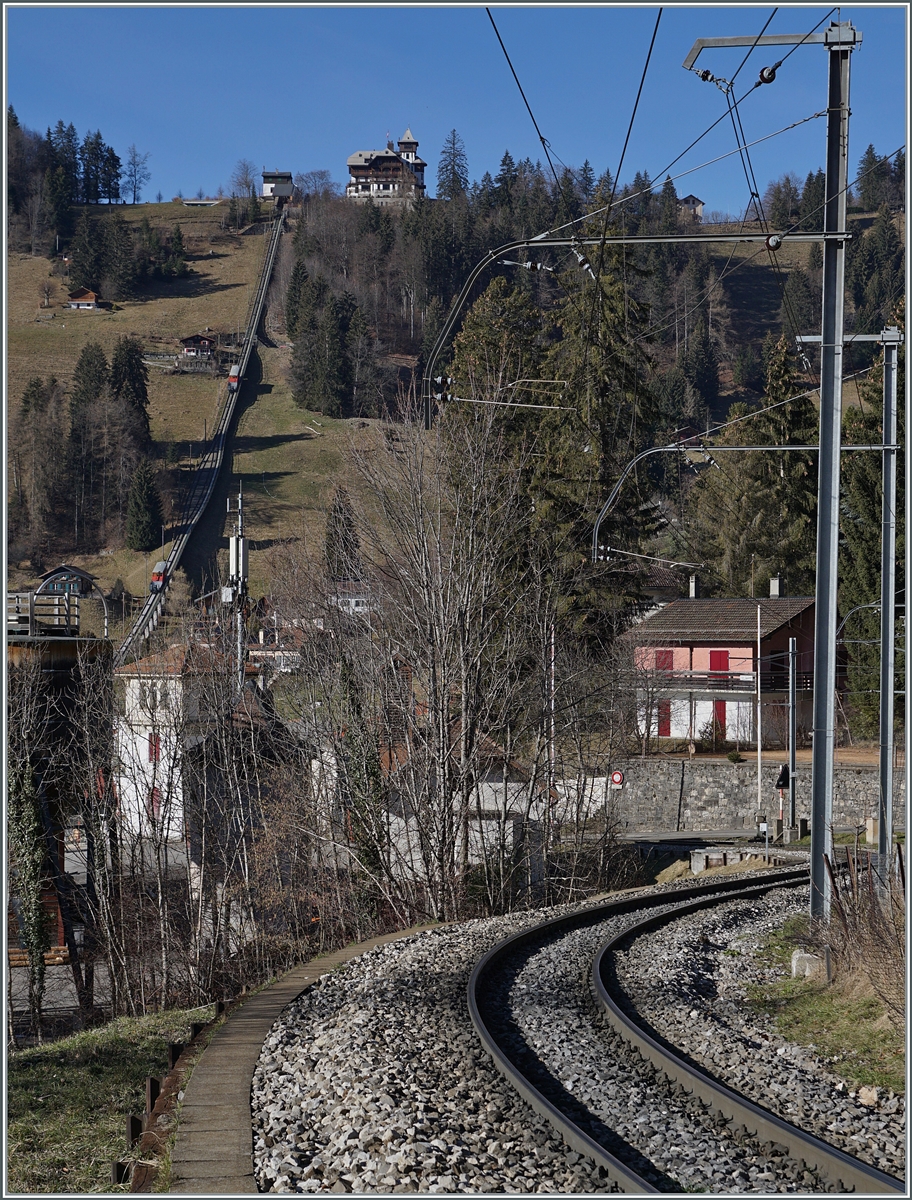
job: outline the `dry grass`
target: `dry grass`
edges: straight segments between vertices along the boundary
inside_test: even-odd
[[[178,1010],[137,1018],[120,1018],[108,1024],[48,1044],[16,1051],[9,1055],[6,1075],[8,1115],[7,1150],[9,1193],[88,1193],[129,1191],[129,1185],[116,1187],[111,1184],[111,1161],[126,1158],[125,1117],[144,1112],[146,1075],[160,1076],[166,1072],[168,1042],[189,1040],[191,1022],[211,1019],[212,1011],[208,1009]]]

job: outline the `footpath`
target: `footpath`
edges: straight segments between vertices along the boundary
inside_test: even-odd
[[[252,1160],[253,1140],[250,1098],[253,1074],[264,1041],[280,1012],[321,976],[377,946],[412,935],[436,926],[421,925],[331,952],[294,969],[236,1009],[212,1038],[186,1085],[171,1160],[171,1194],[233,1195],[257,1192]]]

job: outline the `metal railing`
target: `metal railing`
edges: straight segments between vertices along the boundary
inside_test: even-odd
[[[168,585],[179,564],[184,551],[213,494],[223,463],[227,446],[227,436],[233,420],[240,391],[240,385],[237,391],[227,391],[221,404],[213,434],[201,456],[184,510],[180,533],[174,542],[167,561],[162,590],[148,595],[135,622],[114,656],[115,665],[123,665],[127,657],[158,625]],[[251,353],[257,343],[256,334],[271,279],[279,242],[284,225],[284,212],[275,219],[253,303],[249,311],[246,331],[238,358],[240,382],[244,380]]]
[[[14,636],[33,637],[38,635],[53,636],[79,636],[79,595],[67,593],[39,593],[30,591],[26,592],[7,593],[7,634]]]
[[[663,690],[676,691],[719,691],[757,694],[757,677],[755,672],[719,671],[683,671],[656,671],[650,674],[650,681],[654,686]],[[789,692],[789,672],[785,671],[760,671],[760,694],[772,692]],[[804,693],[813,693],[813,671],[796,672],[796,691]]]

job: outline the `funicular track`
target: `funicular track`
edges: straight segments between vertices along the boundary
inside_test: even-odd
[[[612,952],[623,942],[660,925],[728,900],[761,897],[772,889],[807,884],[806,869],[766,872],[761,882],[732,878],[692,887],[631,896],[537,925],[496,945],[477,963],[467,990],[471,1021],[498,1070],[525,1100],[559,1132],[567,1144],[599,1165],[613,1190],[643,1194],[685,1189],[658,1169],[635,1147],[616,1135],[580,1097],[586,1090],[561,1081],[537,1052],[535,1039],[529,1037],[507,1007],[507,996],[520,977],[520,963],[531,960],[539,948],[585,929],[598,947],[588,971],[589,1006],[604,1015],[608,1027],[601,1036],[613,1035],[615,1047],[626,1045],[626,1070],[636,1061],[645,1061],[649,1078],[660,1079],[666,1094],[657,1104],[672,1107],[668,1089],[699,1114],[701,1125],[726,1133],[730,1125],[757,1142],[775,1145],[784,1167],[797,1165],[814,1173],[820,1185],[811,1190],[868,1194],[907,1194],[903,1182],[809,1134],[713,1078],[670,1045],[655,1038],[617,1002],[610,989]],[[607,1044],[601,1056],[608,1074],[614,1064]]]
[[[240,383],[236,391],[228,390],[220,409],[213,434],[194,474],[193,480],[185,505],[180,529],[166,561],[167,565],[162,589],[147,596],[141,610],[126,637],[114,654],[115,666],[122,665],[157,626],[165,599],[168,585],[179,565],[184,552],[211,499],[228,450],[228,441],[251,354],[257,343],[256,333],[261,319],[285,218],[281,211],[273,223],[265,256],[238,359]]]

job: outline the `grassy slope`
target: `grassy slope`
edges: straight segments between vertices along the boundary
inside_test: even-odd
[[[9,259],[9,394],[13,399],[11,419],[29,376],[53,374],[68,383],[79,355],[88,340],[99,340],[109,357],[118,336],[134,332],[153,350],[152,337],[179,338],[207,327],[227,332],[243,326],[262,260],[265,239],[258,236],[228,237],[219,231],[220,209],[189,209],[173,204],[120,207],[127,219],[138,223],[144,214],[166,231],[179,220],[194,272],[189,280],[165,283],[110,312],[71,312],[60,307],[66,293],[59,283],[54,320],[38,321],[40,286],[50,267],[48,260],[16,254]],[[251,593],[256,596],[269,589],[268,551],[277,541],[303,537],[309,546],[319,548],[325,521],[323,509],[344,472],[344,449],[368,423],[337,421],[296,408],[286,378],[288,349],[261,347],[251,365],[242,399],[233,461],[223,475],[204,527],[190,545],[185,561],[191,578],[200,585],[212,576],[214,554],[227,558],[226,498],[236,496],[239,481],[243,481],[250,552]],[[208,376],[163,376],[150,367],[150,412],[153,436],[160,444],[176,443],[180,472],[188,473],[191,446],[196,455],[206,420],[210,429],[219,405],[219,383]],[[70,556],[70,561],[94,573],[105,590],[119,578],[133,595],[143,595],[157,551],[144,555],[123,549],[100,556]],[[10,563],[10,587],[34,583],[30,569]]]
[[[138,222],[144,214],[166,231],[179,220],[194,270],[190,280],[167,283],[110,313],[71,313],[58,307],[53,321],[38,321],[40,285],[50,269],[47,260],[17,254],[9,260],[9,394],[15,403],[31,374],[54,374],[68,382],[82,347],[91,339],[99,340],[109,354],[118,336],[135,332],[152,347],[151,337],[182,337],[206,327],[227,332],[242,325],[262,259],[263,239],[257,236],[227,237],[219,231],[220,209],[188,209],[178,204],[121,206],[127,220]],[[325,522],[323,510],[337,482],[342,481],[359,497],[343,463],[346,446],[361,432],[361,423],[337,421],[296,408],[287,382],[288,350],[280,347],[259,349],[260,379],[245,387],[232,467],[224,473],[207,522],[187,552],[187,571],[198,585],[213,577],[214,556],[227,557],[226,497],[237,495],[238,480],[243,480],[250,550],[251,592],[256,596],[269,589],[269,549],[279,540],[302,537],[311,549],[318,550]],[[161,443],[176,442],[184,472],[188,470],[191,444],[202,437],[204,420],[211,426],[218,406],[218,383],[210,377],[161,376],[153,368],[150,387],[153,436]],[[726,277],[739,308],[763,293],[770,320],[778,313],[778,288],[772,287],[765,252],[758,256],[755,246],[739,246],[712,254],[718,270],[742,260],[748,265]],[[123,550],[102,556],[72,558],[73,562],[97,575],[103,589],[120,579],[134,596],[144,594],[155,552],[146,556]],[[777,257],[784,270],[807,260],[808,246],[785,246]],[[30,571],[11,564],[11,587],[33,583]],[[854,387],[845,387],[845,402],[854,400]],[[64,299],[63,287],[58,285],[57,301]],[[258,367],[252,362],[250,375],[255,379]]]
[[[111,1185],[111,1161],[126,1157],[125,1118],[130,1113],[141,1115],[145,1105],[145,1076],[166,1074],[168,1042],[189,1042],[191,1022],[212,1019],[212,1009],[197,1009],[186,1012],[179,1010],[138,1018],[122,1018],[100,1028],[87,1031],[41,1046],[16,1051],[9,1055],[6,1078],[8,1112],[7,1151],[9,1192],[57,1193],[126,1192],[130,1187]]]
[[[760,1019],[772,1019],[781,1035],[794,1043],[813,1049],[822,1057],[830,1059],[831,1070],[854,1086],[873,1085],[900,1093],[905,1092],[905,1032],[890,1019],[886,1008],[866,979],[857,975],[847,979],[837,978],[832,983],[790,978],[791,953],[796,948],[803,948],[804,917],[787,921],[783,928],[770,934],[761,955],[763,960],[779,968],[781,977],[769,984],[750,988],[750,1002]]]

